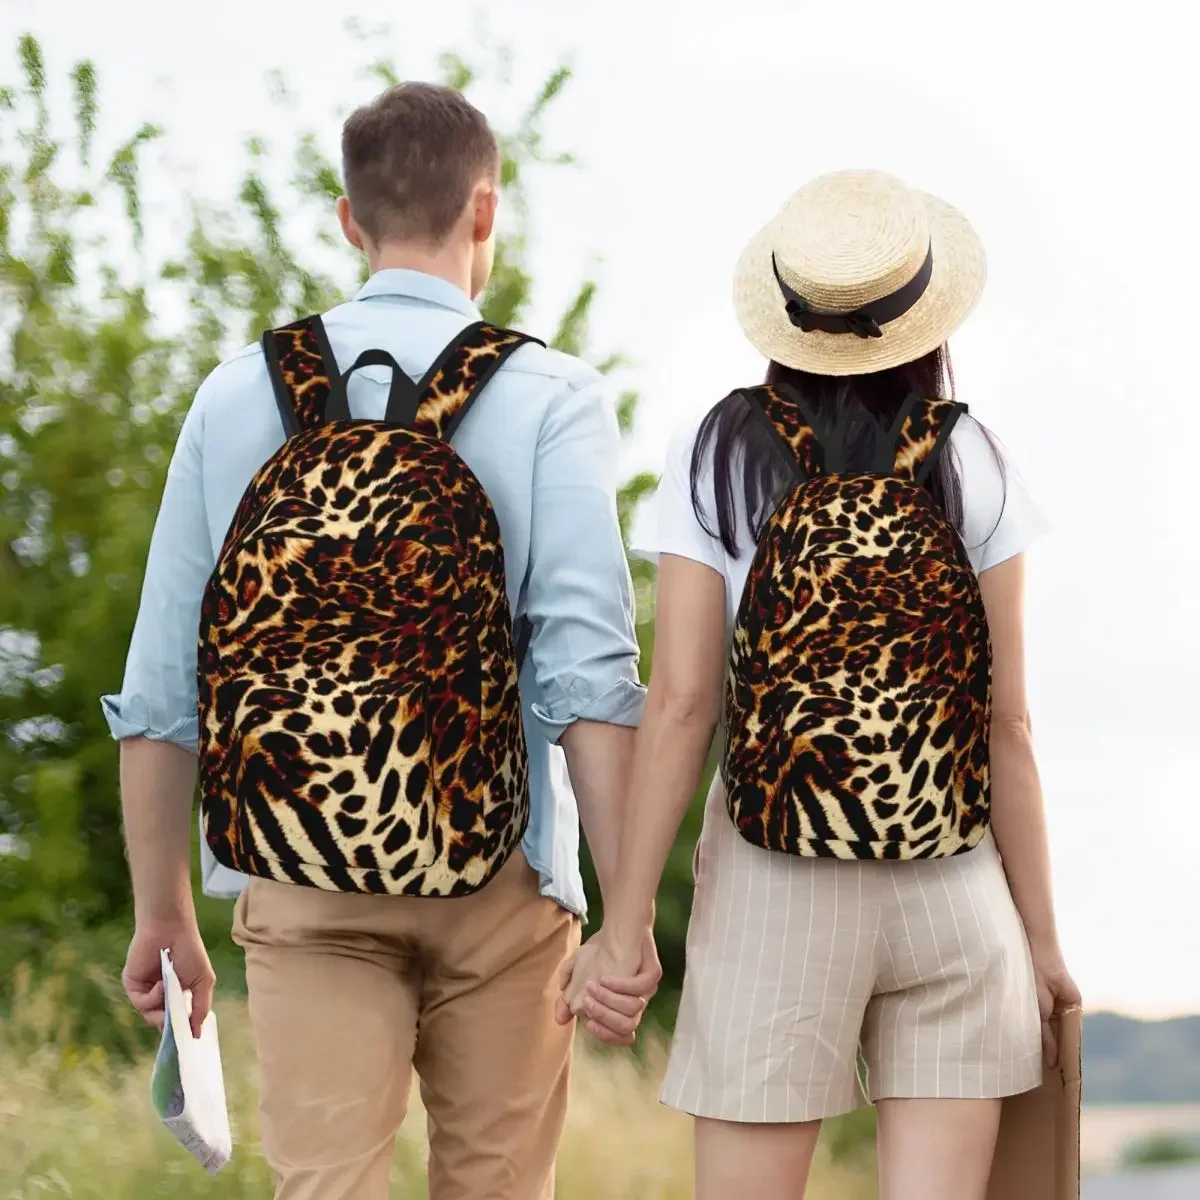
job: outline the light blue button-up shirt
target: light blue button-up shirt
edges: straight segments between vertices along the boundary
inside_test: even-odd
[[[531,773],[531,820],[522,846],[545,894],[582,916],[585,906],[578,856],[580,826],[558,738],[576,718],[633,726],[640,720],[644,694],[638,680],[631,584],[616,513],[619,434],[612,397],[601,374],[572,356],[527,344],[510,357],[454,433],[454,446],[475,473],[493,504],[502,534],[510,608],[531,621],[532,636],[520,680]],[[197,635],[202,595],[238,503],[255,473],[283,444],[283,431],[261,350],[256,344],[221,364],[202,385],[184,422],[172,460],[149,553],[144,585],[121,693],[102,698],[114,737],[147,736],[197,750]],[[420,273],[394,269],[377,272],[354,299],[324,316],[333,353],[344,370],[369,347],[388,350],[411,378],[420,378],[443,347],[481,315],[469,299],[449,282]],[[367,366],[354,374],[347,389],[354,417],[381,419],[391,377],[386,369]],[[204,845],[206,889],[222,895],[236,891],[245,878],[216,868]]]

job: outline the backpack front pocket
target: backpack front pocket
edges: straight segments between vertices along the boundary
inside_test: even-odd
[[[249,854],[299,866],[316,863],[329,872],[367,873],[391,885],[438,866],[447,852],[446,824],[453,799],[439,789],[442,763],[478,733],[478,666],[447,654],[465,618],[453,566],[421,544],[398,539],[348,540],[265,534],[240,547],[230,585],[237,589],[239,619],[225,621],[207,667],[213,690],[211,743],[222,746],[223,789],[232,801],[238,842]]]

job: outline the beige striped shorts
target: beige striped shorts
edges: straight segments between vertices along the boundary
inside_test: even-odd
[[[756,848],[738,834],[725,809],[724,792],[718,777],[710,791],[695,861],[696,886],[688,934],[685,982],[661,1101],[696,1116],[743,1122],[795,1122],[829,1118],[884,1098],[997,1098],[1033,1089],[1042,1081],[1040,1027],[1029,948],[991,834],[973,851],[948,859],[891,863],[799,858]],[[860,1059],[866,1075],[866,1094],[860,1081]]]

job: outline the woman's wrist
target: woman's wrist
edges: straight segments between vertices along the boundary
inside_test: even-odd
[[[1025,927],[1031,954],[1034,958],[1042,961],[1062,958],[1060,943],[1057,930],[1052,923],[1044,926]]]

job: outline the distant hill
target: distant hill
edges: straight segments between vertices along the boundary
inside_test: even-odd
[[[1111,1013],[1085,1015],[1083,1035],[1084,1057],[1084,1098],[1086,1103],[1139,1104],[1200,1104],[1200,1015],[1157,1021],[1136,1020]]]

